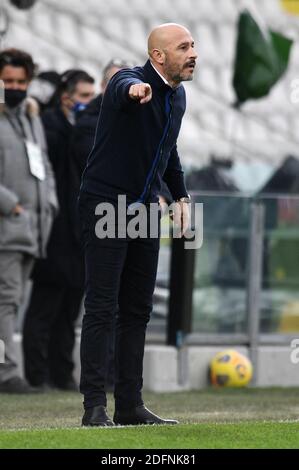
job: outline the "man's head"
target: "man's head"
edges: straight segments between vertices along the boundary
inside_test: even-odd
[[[82,70],[69,70],[62,75],[61,80],[61,84],[59,88],[59,93],[61,106],[66,116],[68,116],[72,111],[75,112],[81,110],[83,110],[94,97],[95,95],[95,80],[89,74]]]
[[[17,49],[7,49],[0,52],[0,80],[4,81],[5,93],[5,102],[7,106],[14,107],[21,103],[26,97],[28,86],[34,75],[35,67],[31,56],[25,52]]]
[[[153,64],[157,69],[167,80],[171,86],[177,86],[180,82],[192,80],[197,57],[194,45],[194,41],[189,30],[180,25],[173,23],[166,23],[155,28],[150,34],[148,40],[148,53]]]
[[[109,82],[112,77],[120,70],[124,68],[129,68],[132,66],[121,60],[117,59],[113,59],[104,67],[102,75],[101,88],[102,93],[104,93]]]

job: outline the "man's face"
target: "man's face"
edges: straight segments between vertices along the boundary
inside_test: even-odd
[[[77,84],[75,92],[73,93],[71,97],[72,101],[76,103],[79,102],[82,104],[87,104],[94,98],[95,94],[95,85],[87,82],[82,81]]]
[[[29,81],[26,74],[26,70],[22,67],[17,67],[9,65],[6,65],[2,70],[0,74],[0,78],[4,83],[5,89],[26,91],[29,85]]]
[[[165,75],[174,82],[178,84],[183,81],[189,81],[193,79],[193,74],[196,64],[197,54],[195,50],[193,37],[186,31],[180,31],[174,36],[172,41],[168,44],[164,51],[165,56],[163,66]]]
[[[95,85],[84,81],[81,81],[77,83],[74,93],[70,94],[66,92],[62,94],[61,99],[61,103],[64,108],[67,112],[71,111],[76,103],[79,103],[84,105],[88,105],[90,101],[94,98],[95,94]]]

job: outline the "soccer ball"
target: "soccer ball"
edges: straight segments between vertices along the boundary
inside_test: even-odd
[[[228,349],[216,354],[210,364],[210,378],[212,385],[220,387],[242,387],[247,385],[251,381],[253,371],[252,364],[249,359],[237,351],[232,349]]]

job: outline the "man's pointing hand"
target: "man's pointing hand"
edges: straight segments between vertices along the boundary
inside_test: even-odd
[[[129,95],[131,99],[139,101],[140,104],[144,104],[150,101],[152,97],[152,91],[151,86],[147,83],[142,83],[138,84],[135,84],[130,87],[129,91]]]

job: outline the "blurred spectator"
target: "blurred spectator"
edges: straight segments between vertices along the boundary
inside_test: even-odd
[[[28,91],[29,95],[37,101],[40,108],[41,112],[43,112],[48,108],[53,107],[56,103],[56,96],[57,90],[60,84],[61,77],[60,74],[54,71],[46,71],[38,74],[37,77],[33,79],[31,83]]]
[[[0,338],[5,342],[5,363],[0,365],[0,392],[13,393],[29,393],[35,390],[19,376],[13,340],[15,317],[22,300],[24,289],[36,257],[45,256],[46,245],[51,228],[54,214],[57,210],[57,201],[52,170],[48,160],[43,129],[35,107],[26,98],[27,90],[34,73],[34,66],[31,56],[24,52],[16,49],[8,49],[0,52],[0,79],[4,81],[5,89],[5,105],[1,105],[0,114],[0,273]]]
[[[60,204],[60,212],[54,224],[49,243],[47,259],[37,263],[33,272],[33,278],[34,282],[30,302],[25,317],[23,338],[24,361],[26,378],[33,385],[40,386],[49,383],[55,387],[66,390],[73,390],[77,388],[72,374],[74,366],[72,356],[75,338],[75,322],[79,313],[83,295],[84,277],[84,264],[79,241],[76,236],[76,231],[70,213],[77,196],[73,191],[72,175],[74,174],[72,167],[73,161],[69,153],[69,145],[76,116],[79,110],[84,108],[94,96],[94,79],[82,70],[70,70],[62,75],[59,93],[59,103],[52,109],[48,109],[42,116],[45,128],[50,157],[56,178],[58,197]]]

